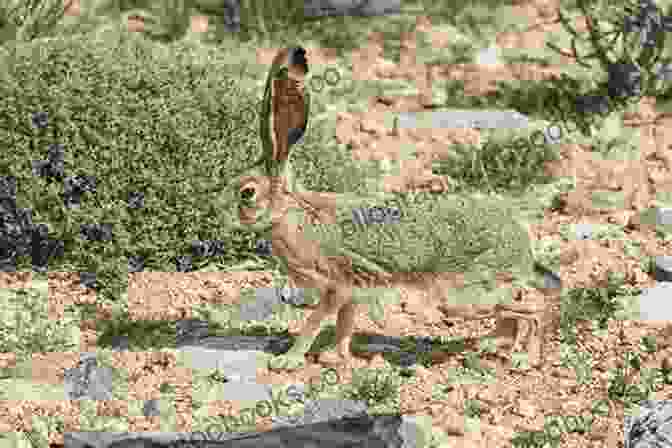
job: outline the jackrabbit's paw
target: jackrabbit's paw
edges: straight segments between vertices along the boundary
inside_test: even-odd
[[[274,370],[296,370],[304,367],[306,363],[305,357],[302,355],[294,355],[286,354],[274,357],[270,359],[268,365],[269,369]]]

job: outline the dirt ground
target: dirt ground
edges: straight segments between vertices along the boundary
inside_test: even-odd
[[[642,335],[656,335],[660,350],[648,363],[655,364],[672,355],[672,334],[665,327],[638,321],[610,322],[607,340],[594,337],[588,328],[579,328],[579,342],[600,362],[591,384],[580,385],[573,370],[561,366],[558,323],[560,315],[559,297],[527,290],[525,299],[542,303],[545,309],[545,358],[542,366],[528,370],[500,369],[493,385],[457,385],[446,400],[433,400],[431,391],[435,384],[445,383],[446,369],[460,362],[456,358],[429,368],[417,367],[420,386],[401,385],[402,412],[412,415],[432,415],[448,434],[456,447],[506,447],[514,433],[542,429],[545,415],[558,414],[586,415],[595,401],[606,397],[607,372],[615,367],[624,354],[637,346]],[[350,143],[357,158],[396,158],[402,145],[413,144],[418,150],[418,160],[408,161],[403,176],[388,178],[388,189],[428,188],[441,189],[444,181],[431,173],[431,159],[448,150],[452,143],[478,143],[480,132],[474,129],[446,129],[386,131],[382,123],[383,112],[422,110],[431,100],[432,79],[463,79],[469,95],[480,95],[495,88],[495,80],[520,79],[539,79],[561,71],[562,67],[538,67],[533,64],[505,65],[494,68],[468,64],[425,67],[415,63],[410,34],[399,65],[382,58],[382,43],[379,35],[371,34],[368,45],[351,54],[361,79],[413,78],[422,88],[419,96],[379,98],[365,114],[340,114],[337,136],[341,143]],[[574,176],[577,188],[565,196],[563,210],[545,213],[542,223],[530,228],[535,238],[559,238],[561,225],[573,222],[623,225],[630,239],[640,242],[644,255],[672,254],[672,245],[656,237],[654,231],[640,226],[632,216],[650,205],[657,191],[672,192],[672,118],[656,112],[649,97],[640,102],[639,111],[628,118],[627,126],[640,128],[642,137],[638,160],[623,162],[598,160],[585,146],[561,143],[562,159],[545,167],[553,176]],[[217,274],[142,273],[129,276],[129,307],[134,318],[190,317],[190,308],[194,303],[236,301],[240,288],[271,286],[271,276],[265,273]],[[641,258],[630,257],[622,251],[620,241],[563,241],[560,274],[565,288],[603,286],[608,271],[624,272],[632,285],[647,288],[655,283],[640,267]],[[364,310],[357,319],[355,332],[383,333],[389,335],[480,336],[494,329],[494,321],[448,323],[422,290],[407,290],[401,305],[388,307],[384,329],[371,322]],[[495,40],[503,48],[538,48],[547,32],[561,30],[555,0],[519,2],[520,14],[534,19],[535,24],[524,32],[500,34]],[[189,397],[189,372],[178,371],[169,364],[154,369],[155,376],[137,375],[137,382],[128,385],[134,397],[148,397],[158,392],[158,385],[166,381],[175,385],[182,400],[177,402],[183,431],[190,430]],[[607,417],[597,417],[589,435],[563,434],[563,447],[617,447],[623,439],[623,409],[615,404]],[[7,426],[20,425],[19,412],[53,413],[66,416],[66,427],[76,431],[76,402],[24,403],[18,406],[0,403],[0,419]],[[50,273],[53,288],[49,303],[56,317],[65,302],[96,300],[78,286],[77,274]],[[34,374],[47,381],[59,380],[59,369],[72,366],[77,354],[51,354],[36,356]],[[628,208],[607,214],[593,209],[589,198],[592,190],[624,191]],[[271,383],[306,382],[314,375],[319,375],[319,365],[310,364],[305,369],[289,374],[280,374],[260,368],[259,377]],[[479,431],[464,433],[464,401],[474,398],[485,404]],[[119,353],[119,362],[132,371],[160,362],[158,353]],[[355,368],[380,366],[381,358],[359,359],[336,369],[346,383]],[[160,430],[157,419],[137,418],[131,422],[131,431]],[[309,48],[308,60],[314,65],[334,57],[333,50]],[[83,324],[87,337],[82,350],[94,350],[96,337],[91,322]],[[122,412],[124,403],[100,402],[100,412]],[[28,280],[30,274],[6,274],[1,278],[9,285]],[[432,32],[431,18],[418,16],[416,30]],[[259,49],[259,61],[269,62],[277,49]],[[672,389],[669,385],[653,398],[672,399]],[[229,402],[215,402],[218,412],[236,405]],[[433,33],[436,46],[452,37]],[[196,18],[194,28],[202,31],[208,25]],[[300,329],[302,322],[290,322],[290,332]],[[260,419],[260,429],[267,428],[270,422]],[[62,436],[54,434],[52,442],[62,443]]]

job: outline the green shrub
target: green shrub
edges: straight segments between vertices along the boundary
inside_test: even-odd
[[[33,222],[49,224],[51,238],[64,240],[65,260],[50,260],[49,269],[96,272],[104,288],[118,295],[126,286],[127,256],[143,255],[146,270],[174,271],[174,257],[190,254],[191,240],[222,240],[228,243],[226,253],[214,261],[227,266],[253,256],[255,234],[232,230],[220,212],[230,199],[223,190],[233,175],[259,156],[256,111],[261,93],[242,89],[236,79],[239,69],[226,52],[185,42],[159,43],[112,25],[81,34],[19,43],[5,47],[4,70],[0,70],[0,175],[17,177],[17,206],[33,209]],[[367,175],[344,151],[324,142],[328,136],[318,123],[312,123],[305,141],[296,148],[301,170],[298,175],[308,188],[319,187],[329,190],[332,182],[338,191],[362,184]],[[61,182],[52,183],[31,173],[31,161],[46,159],[48,144],[61,143],[65,150],[65,175],[83,174],[96,177],[96,193],[85,193],[79,210],[63,207]],[[111,223],[114,239],[109,242],[86,242],[79,237],[81,223]],[[128,209],[126,202],[130,192],[143,191],[146,201],[142,210]],[[49,116],[48,128],[39,131],[31,127],[31,114],[44,110]],[[342,180],[347,172],[354,181],[346,186]]]
[[[0,306],[3,311],[3,318],[0,322],[0,353],[15,353],[19,360],[29,359],[31,354],[73,350],[79,345],[79,327],[75,316],[67,315],[62,319],[56,320],[49,316],[48,309],[48,285],[46,280],[34,281],[31,288],[15,289],[0,289]]]

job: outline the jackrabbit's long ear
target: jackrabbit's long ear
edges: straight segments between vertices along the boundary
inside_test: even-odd
[[[260,157],[255,161],[234,173],[227,173],[227,180],[202,192],[205,193],[216,193],[232,187],[232,181],[242,175],[262,166],[265,176],[278,177],[286,173],[286,167],[290,147],[299,141],[307,130],[310,104],[310,98],[303,81],[308,73],[308,66],[305,49],[299,46],[282,48],[276,55],[271,65],[267,78],[263,97],[260,105],[259,116],[259,134],[262,145]]]
[[[262,143],[262,159],[268,176],[276,177],[282,175],[285,171],[290,148],[304,135],[307,129],[310,99],[304,81],[308,73],[308,63],[306,57],[306,50],[301,46],[282,48],[276,55],[273,61],[267,77],[260,113],[260,136]]]

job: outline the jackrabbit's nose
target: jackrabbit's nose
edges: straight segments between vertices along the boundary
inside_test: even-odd
[[[288,141],[288,145],[291,146],[295,144],[300,140],[304,133],[304,129],[300,128],[290,128],[288,131],[288,136],[287,134]]]

